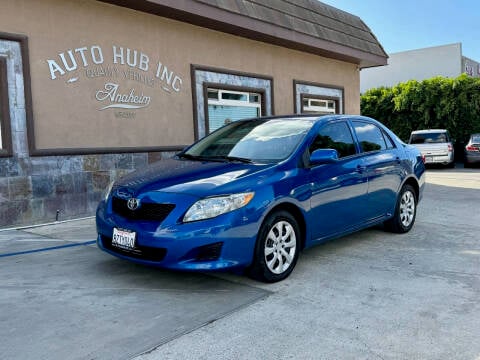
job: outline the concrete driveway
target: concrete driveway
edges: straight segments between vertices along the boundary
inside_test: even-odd
[[[101,253],[90,242],[95,237],[92,219],[26,230],[0,232],[0,331],[2,358],[33,359],[273,359],[480,359],[480,212],[477,207],[480,197],[480,169],[440,169],[427,171],[427,188],[419,210],[416,225],[410,233],[403,235],[390,234],[377,227],[304,251],[291,278],[276,284],[266,285],[239,276],[174,273],[137,266]]]
[[[84,220],[15,231],[0,232],[0,337],[2,344],[0,348],[0,359],[129,359],[181,335],[203,326],[264,297],[269,294],[268,290],[243,285],[201,274],[175,273],[139,266],[125,261],[121,261],[98,250],[94,243],[95,233],[93,218]]]

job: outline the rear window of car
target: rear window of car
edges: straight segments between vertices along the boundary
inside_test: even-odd
[[[418,144],[439,143],[445,143],[448,141],[448,137],[446,133],[444,132],[433,132],[429,133],[417,133],[411,134],[410,140],[410,144]]]
[[[478,136],[472,136],[472,138],[471,142],[475,144],[479,144],[480,142],[480,135]]]

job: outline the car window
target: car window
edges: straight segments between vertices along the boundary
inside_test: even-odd
[[[411,144],[415,144],[436,143],[445,143],[448,141],[446,132],[430,132],[428,133],[415,133],[411,134],[410,143]]]
[[[332,149],[337,150],[339,158],[356,154],[356,152],[353,138],[347,123],[342,121],[328,124],[321,128],[317,136],[309,149],[311,153],[318,149]]]
[[[387,145],[387,148],[390,149],[396,148],[396,146],[392,139],[391,139],[389,135],[384,132],[382,132]]]
[[[384,137],[380,128],[370,123],[359,121],[353,121],[354,129],[361,146],[363,152],[377,151],[381,150],[385,150],[387,147]]]

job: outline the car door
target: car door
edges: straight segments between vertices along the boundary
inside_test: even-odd
[[[353,136],[347,121],[343,120],[328,123],[320,128],[317,136],[309,148],[310,153],[318,149],[334,149],[338,151],[339,160],[332,163],[312,167],[309,171],[309,178],[312,187],[311,208],[309,215],[309,222],[311,226],[312,240],[320,240],[345,231],[356,226],[363,221],[363,209],[367,200],[367,179],[364,169],[362,157],[358,155]]]
[[[375,124],[366,121],[358,120],[353,120],[352,123],[356,137],[361,147],[363,162],[368,180],[368,204],[364,210],[368,218],[365,220],[370,221],[383,217],[388,213],[392,211],[396,201],[397,192],[401,184],[403,171],[402,170],[400,154],[394,143],[384,131]]]

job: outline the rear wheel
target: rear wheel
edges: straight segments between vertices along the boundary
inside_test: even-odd
[[[405,233],[409,231],[413,227],[415,220],[416,216],[416,212],[417,202],[416,193],[414,189],[411,185],[406,184],[402,188],[398,197],[394,216],[384,223],[387,229],[393,232],[400,233]]]
[[[266,282],[276,282],[284,279],[289,276],[296,264],[300,248],[300,232],[298,224],[294,217],[289,213],[285,211],[276,211],[268,216],[262,225],[259,232],[256,244],[253,262],[249,272],[250,276],[255,279]]]

